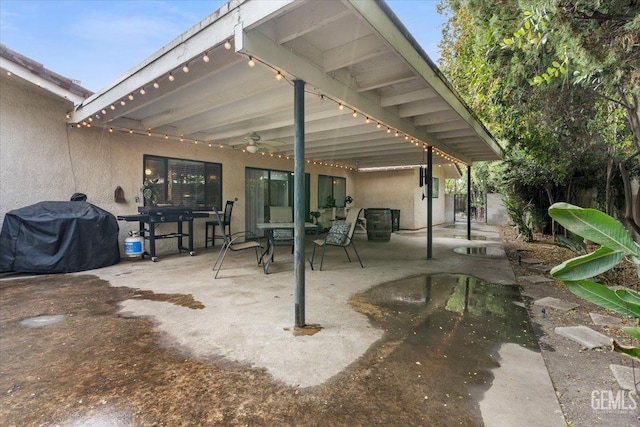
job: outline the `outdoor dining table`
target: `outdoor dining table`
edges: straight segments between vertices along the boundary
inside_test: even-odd
[[[271,223],[257,223],[256,227],[267,232],[267,246],[261,257],[264,273],[268,274],[269,264],[274,261],[274,253],[275,247],[274,230],[295,230],[295,222],[273,222]],[[304,225],[305,230],[315,230],[317,235],[318,225],[309,222],[305,222]],[[312,270],[313,266],[309,260]]]

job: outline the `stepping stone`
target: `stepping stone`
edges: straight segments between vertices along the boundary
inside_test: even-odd
[[[551,267],[541,264],[535,264],[537,265],[532,265],[527,267],[528,269],[545,273],[549,272],[551,269]]]
[[[560,335],[570,339],[582,345],[584,348],[591,349],[599,347],[606,347],[610,346],[611,342],[610,338],[586,326],[574,326],[570,327],[556,327],[555,332]]]
[[[595,313],[589,313],[590,316],[594,324],[598,326],[602,326],[622,328],[624,325],[620,319],[612,316],[603,315]]]
[[[543,262],[542,260],[531,258],[523,258],[519,260],[521,263],[530,264],[542,264]]]
[[[549,307],[563,311],[568,311],[580,306],[577,304],[573,304],[565,302],[557,298],[553,297],[546,297],[535,301],[534,302],[535,305],[539,305]]]
[[[609,366],[621,389],[626,390],[635,390],[634,381],[634,375],[633,368],[625,366],[611,364]],[[640,379],[640,369],[636,369],[636,378]]]
[[[554,279],[548,277],[537,275],[532,275],[530,276],[520,276],[519,279],[535,284],[550,282],[554,282]]]

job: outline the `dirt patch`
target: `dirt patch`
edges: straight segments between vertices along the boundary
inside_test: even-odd
[[[639,410],[628,405],[628,410],[599,410],[597,399],[606,392],[612,391],[615,397],[620,389],[609,367],[610,363],[632,367],[632,360],[606,349],[584,350],[576,343],[555,333],[555,327],[584,325],[627,344],[633,344],[632,340],[618,329],[594,325],[588,313],[594,313],[617,316],[613,312],[603,309],[576,296],[567,289],[562,282],[555,281],[533,284],[521,278],[525,276],[541,275],[535,264],[524,261],[540,260],[544,266],[552,267],[576,255],[573,251],[554,245],[549,236],[536,235],[535,242],[527,243],[516,239],[516,233],[510,227],[501,227],[502,241],[524,295],[529,299],[527,306],[548,369],[568,425],[576,426],[639,426]],[[638,279],[630,266],[625,268],[618,268],[599,279],[608,286],[623,285],[638,289]],[[570,303],[579,304],[578,308],[565,312],[548,307],[542,313],[542,307],[531,304],[536,300],[547,296],[554,297]],[[640,381],[640,366],[636,365],[637,375]],[[640,406],[640,398],[636,397],[636,406]]]

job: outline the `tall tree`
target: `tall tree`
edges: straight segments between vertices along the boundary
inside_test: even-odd
[[[619,150],[630,142],[630,126],[621,126],[618,119],[626,107],[621,103],[611,105],[612,95],[620,95],[619,87],[632,87],[637,80],[637,61],[634,80],[612,71],[609,92],[602,92],[607,86],[594,77],[597,67],[577,73],[572,85],[567,78],[555,78],[570,74],[570,62],[565,53],[579,45],[573,38],[570,45],[564,43],[565,38],[550,40],[551,28],[557,25],[564,37],[577,30],[590,31],[583,25],[572,26],[551,18],[567,19],[566,9],[557,9],[559,2],[548,0],[529,1],[443,0],[440,5],[442,10],[450,13],[449,23],[443,34],[441,68],[486,123],[492,132],[507,144],[507,183],[521,196],[535,198],[542,216],[546,214],[546,207],[558,200],[571,201],[580,187],[593,186],[596,179],[609,180],[608,190],[620,174],[613,173],[612,160],[619,166],[622,152],[627,158],[632,154],[629,149]],[[625,57],[619,64],[633,71],[634,61]],[[626,100],[635,101],[637,115],[637,96],[630,90]],[[615,39],[630,37],[628,32],[620,30]],[[573,2],[584,14],[585,2]],[[605,191],[611,198],[616,191]],[[608,59],[613,68],[617,62]],[[605,37],[607,32],[600,32],[598,36]],[[615,55],[624,55],[619,48]],[[557,56],[560,49],[564,56]]]

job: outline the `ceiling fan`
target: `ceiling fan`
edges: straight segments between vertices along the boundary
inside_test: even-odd
[[[265,150],[270,152],[274,152],[278,151],[277,146],[284,145],[284,142],[271,140],[269,141],[261,141],[260,135],[255,132],[251,132],[250,134],[246,136],[243,140],[246,144],[245,148],[247,152],[252,153],[256,153],[260,149]]]

